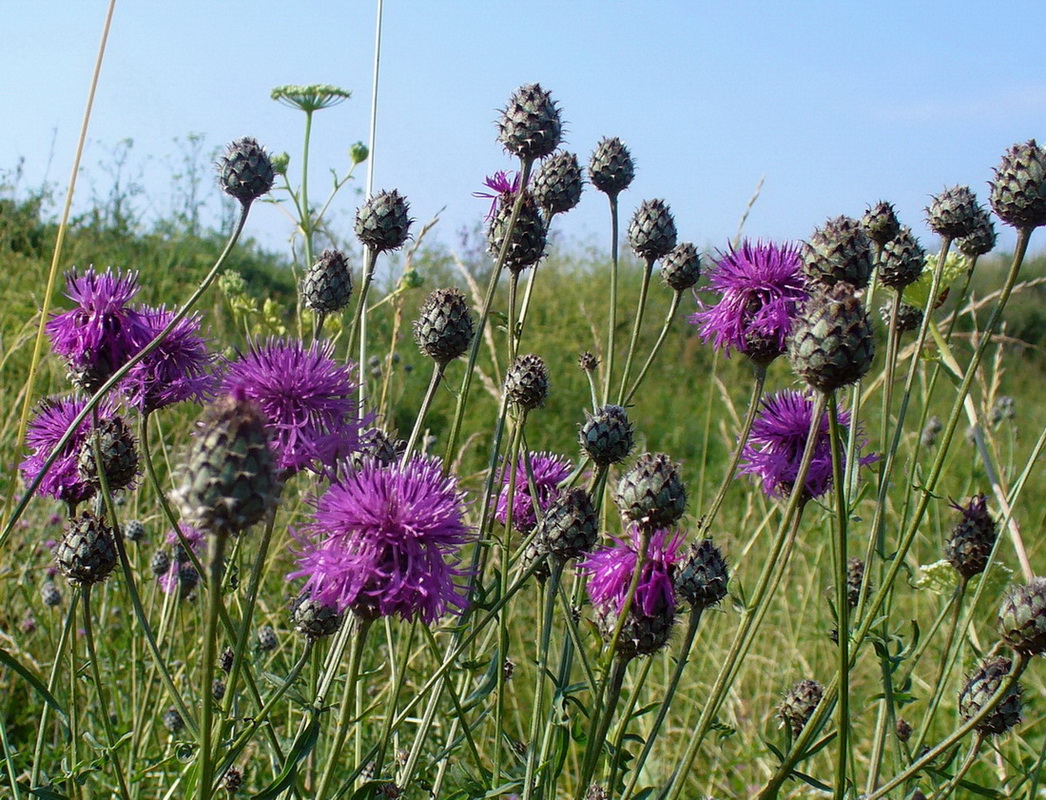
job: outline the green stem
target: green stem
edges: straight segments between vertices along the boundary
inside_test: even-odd
[[[603,397],[603,404],[609,403],[612,376],[615,359],[615,347],[617,316],[618,288],[618,251],[619,221],[618,194],[607,195],[610,204],[611,226],[611,263],[608,317],[607,347],[604,361],[605,363]]]
[[[624,739],[628,732],[637,705],[641,695],[642,689],[645,685],[654,662],[653,658],[647,658],[643,660],[640,673],[629,693],[628,702],[620,715],[611,750],[613,756],[609,765],[609,769],[605,770],[603,784],[607,786],[615,786],[617,782],[617,777],[622,765],[622,761],[626,754],[624,748]]]
[[[635,395],[646,376],[667,336],[679,306],[682,292],[675,292],[671,301],[669,310],[657,339],[650,353],[635,380],[623,400],[622,405],[627,407]]]
[[[373,247],[367,247],[366,252],[366,260],[363,273],[363,280],[349,329],[346,347],[346,357],[350,357],[353,352],[356,339],[359,334],[365,310],[370,287],[372,282],[378,253]],[[363,363],[359,363],[359,368],[361,372],[361,387],[365,382],[362,377]]]
[[[619,390],[619,404],[623,405],[636,347],[641,329],[648,297],[649,286],[654,263],[654,259],[648,257],[644,270],[637,307]]]
[[[516,311],[517,296],[519,273],[515,270],[510,270],[508,293],[508,313],[507,317],[508,339],[508,364],[511,366],[517,356],[518,350]]]
[[[401,460],[401,469],[407,465],[414,450],[426,417],[445,372],[446,365],[434,361],[431,378],[420,408],[416,416],[415,422]]]
[[[408,676],[408,667],[414,640],[418,629],[421,624],[416,617],[411,626],[405,646],[401,647],[402,661],[397,667],[394,663],[392,693],[385,712],[382,731],[376,755],[374,759],[374,775],[380,775],[392,735],[392,723],[399,700],[400,694]],[[390,651],[391,649],[391,634],[390,639]]]
[[[838,751],[834,797],[838,800],[843,800],[846,789],[846,777],[849,740],[849,658],[848,654],[849,632],[848,565],[847,533],[848,529],[848,507],[845,493],[842,446],[836,396],[833,390],[827,394],[827,400],[832,461],[833,483],[836,511],[836,595],[837,617],[838,661],[840,696],[838,704]]]
[[[303,236],[304,258],[304,269],[309,269],[313,262],[313,245],[312,241],[313,229],[313,222],[308,199],[308,174],[311,133],[313,110],[305,109],[306,118],[303,147],[301,189],[301,216],[300,223]]]
[[[214,535],[208,577],[208,587],[202,657],[201,697],[202,703],[199,738],[200,746],[200,765],[199,796],[200,800],[210,800],[212,789],[214,761],[212,751],[212,737],[214,700],[211,688],[214,673],[218,610],[222,602],[222,582],[224,554],[228,538],[223,535]]]
[[[52,664],[47,686],[48,692],[53,695],[57,687],[60,669],[65,654],[65,650],[71,639],[70,635],[75,623],[75,618],[79,600],[79,592],[72,596],[65,621]],[[29,784],[31,789],[41,788],[40,775],[42,770],[44,742],[51,706],[44,703],[37,726],[37,734],[35,743]],[[75,706],[69,710],[71,715],[76,713]],[[70,684],[76,683],[74,677]]]
[[[986,737],[984,733],[977,731],[974,735],[969,751],[963,762],[949,781],[938,791],[932,796],[932,800],[944,800],[949,797],[973,765]]]
[[[575,800],[582,800],[586,795],[588,788],[596,769],[606,736],[613,718],[616,707],[620,697],[624,677],[629,660],[623,656],[614,655],[610,668],[603,695],[605,702],[593,709],[593,733],[587,745],[582,770],[575,795]]]

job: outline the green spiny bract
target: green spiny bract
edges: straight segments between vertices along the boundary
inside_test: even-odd
[[[598,517],[590,496],[584,489],[575,487],[564,493],[551,504],[538,524],[536,539],[543,550],[561,561],[567,561],[589,551],[595,545],[598,535]]]
[[[275,505],[281,488],[264,416],[256,405],[244,398],[227,395],[209,406],[201,416],[199,431],[191,446],[180,486],[175,494],[186,522],[202,530],[218,535],[240,533],[261,520]]]
[[[955,239],[969,235],[975,228],[979,206],[975,196],[967,186],[954,186],[946,189],[932,198],[931,204],[926,210],[928,226],[942,238]]]
[[[628,227],[628,239],[631,247],[637,256],[649,262],[665,257],[677,244],[677,231],[673,216],[666,202],[661,199],[651,199],[643,202],[635,212]]]
[[[542,158],[552,153],[560,143],[562,135],[562,124],[558,107],[551,97],[539,84],[528,84],[519,87],[511,96],[498,123],[498,139],[508,152],[524,160],[530,160]]]
[[[307,594],[301,594],[294,601],[291,612],[291,620],[295,630],[300,634],[312,639],[317,639],[329,636],[338,631],[342,623],[343,615],[333,606],[319,602]]]
[[[506,374],[504,391],[509,402],[520,409],[530,411],[544,404],[549,390],[548,369],[543,359],[536,355],[528,354],[517,357]]]
[[[963,577],[970,578],[984,571],[998,536],[997,526],[987,509],[985,496],[977,493],[966,506],[955,505],[961,516],[951,533],[945,545],[944,552],[946,558]]]
[[[997,235],[990,215],[987,210],[979,206],[977,216],[973,230],[967,235],[957,240],[956,244],[960,252],[969,258],[976,258],[990,253],[996,245]]]
[[[100,485],[95,456],[95,435],[100,438],[99,444],[104,472],[110,491],[116,491],[129,487],[138,475],[139,460],[136,439],[121,416],[114,416],[100,420],[98,426],[85,441],[78,455],[78,470],[84,481],[96,488]]]
[[[517,273],[536,264],[544,255],[547,238],[545,221],[534,197],[529,191],[524,191],[519,211],[509,239],[503,265],[512,272]],[[488,251],[495,259],[499,256],[504,245],[517,195],[507,193],[498,198],[496,209],[488,230]]]
[[[726,563],[719,549],[710,538],[705,538],[691,546],[678,565],[674,578],[675,588],[681,598],[696,609],[704,609],[717,604],[726,596],[729,577]]]
[[[344,254],[334,249],[325,249],[319,258],[305,273],[301,282],[301,295],[304,306],[318,313],[328,314],[338,312],[347,306],[352,295],[353,283],[348,261]]]
[[[55,560],[59,569],[72,585],[88,586],[101,582],[113,571],[117,562],[117,554],[112,531],[102,519],[87,511],[69,520],[62,538],[55,549]]]
[[[861,226],[869,239],[881,247],[898,235],[900,226],[894,207],[890,202],[880,201],[866,211],[861,221]]]
[[[847,599],[848,605],[852,608],[856,608],[859,604],[862,592],[862,586],[865,586],[863,592],[867,595],[868,589],[865,583],[865,563],[860,557],[853,557],[848,560],[847,567]]]
[[[926,253],[908,227],[904,226],[896,236],[884,245],[879,264],[879,279],[882,284],[899,291],[918,279],[924,269],[926,261]]]
[[[903,302],[898,305],[896,327],[898,333],[910,332],[918,329],[923,321],[924,314],[920,308]],[[880,307],[880,315],[885,325],[889,325],[892,314],[893,301],[889,301]]]
[[[798,312],[790,347],[790,358],[794,371],[811,386],[826,393],[858,381],[870,369],[874,355],[874,338],[868,316],[850,284],[838,283],[823,292],[813,294]]]
[[[824,226],[815,230],[808,242],[804,243],[802,250],[803,271],[811,283],[829,286],[843,282],[850,284],[858,289],[863,289],[868,283],[873,267],[870,241],[859,222],[843,215],[826,221]]]
[[[661,276],[666,285],[677,292],[681,292],[692,287],[698,282],[701,272],[700,257],[694,245],[688,242],[684,242],[676,245],[663,259],[661,269]]]
[[[640,656],[651,655],[667,645],[676,617],[675,607],[665,606],[658,609],[652,614],[641,613],[634,602],[629,609],[622,626],[615,653],[619,657],[627,660]],[[609,643],[618,624],[620,616],[612,603],[595,607],[595,622],[604,640]]]
[[[599,142],[590,159],[588,170],[589,179],[596,188],[612,198],[616,197],[631,184],[635,174],[634,162],[626,145],[617,137],[605,137]]]
[[[653,529],[669,527],[679,520],[685,510],[687,499],[686,488],[680,476],[678,466],[664,453],[644,453],[637,458],[635,462],[622,476],[617,487],[616,501],[623,516],[643,527]]]
[[[584,182],[581,168],[575,154],[567,151],[557,151],[542,162],[533,179],[531,190],[538,205],[547,217],[571,210],[580,202]]]
[[[587,419],[579,430],[579,441],[583,449],[592,459],[597,466],[607,466],[620,461],[627,457],[633,446],[633,427],[624,408],[614,405],[605,405],[590,415],[586,412]]]
[[[793,736],[798,736],[806,725],[822,698],[824,690],[821,684],[815,680],[805,679],[796,683],[786,694],[778,710],[782,719],[789,727]]]
[[[958,703],[960,715],[965,722],[976,716],[989,703],[1012,668],[1012,660],[1003,656],[986,660],[970,677],[959,694]],[[991,735],[1002,735],[1018,724],[1021,718],[1021,692],[1019,684],[1014,683],[982,721],[975,726],[979,732]]]
[[[456,289],[436,289],[427,297],[413,326],[414,338],[421,352],[443,366],[466,352],[473,339],[474,331],[473,319],[463,294]]]
[[[1028,655],[1034,655],[1046,652],[1046,578],[1034,577],[1028,584],[1012,586],[1002,601],[998,616],[999,629],[1003,640],[1016,651]]]
[[[217,162],[219,184],[225,192],[246,206],[271,190],[275,180],[275,173],[269,156],[254,138],[244,137],[229,144],[225,153]]]
[[[1004,155],[991,184],[991,205],[996,214],[1006,223],[1019,229],[1032,229],[1046,224],[1046,148],[1040,147],[1033,138],[1026,143],[1013,145]]]
[[[379,192],[366,201],[357,211],[354,230],[358,239],[367,247],[378,253],[398,249],[407,241],[412,220],[409,216],[409,205],[406,199],[395,190]]]

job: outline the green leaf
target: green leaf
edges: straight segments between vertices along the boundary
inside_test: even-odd
[[[297,775],[298,764],[314,749],[319,737],[320,728],[319,719],[319,711],[312,709],[310,721],[297,737],[290,751],[287,755],[283,771],[270,785],[254,796],[256,800],[274,800],[283,792],[295,783]]]
[[[6,665],[25,680],[55,712],[59,717],[64,726],[68,729],[68,718],[66,713],[59,703],[48,690],[43,682],[38,678],[26,667],[5,650],[0,647],[0,663]]]

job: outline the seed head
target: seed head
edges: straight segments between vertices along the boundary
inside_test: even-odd
[[[543,160],[534,177],[531,189],[537,204],[547,217],[573,209],[579,203],[584,183],[583,175],[576,154],[560,150]]]
[[[894,238],[900,232],[900,225],[893,205],[885,201],[880,201],[866,211],[861,221],[861,226],[869,239],[881,247]]]
[[[677,245],[663,258],[661,270],[661,276],[665,284],[677,292],[681,292],[694,286],[699,280],[701,273],[701,264],[700,257],[694,245],[688,241]]]
[[[729,577],[726,563],[719,548],[715,546],[710,538],[706,538],[691,546],[680,562],[674,578],[676,593],[695,609],[703,609],[716,605],[726,596]]]
[[[543,359],[536,355],[528,354],[516,358],[506,375],[505,382],[505,393],[509,402],[518,408],[529,411],[543,405],[547,397],[549,389],[548,369]]]
[[[244,137],[229,144],[225,153],[217,162],[219,184],[224,192],[235,198],[246,206],[271,190],[275,180],[275,173],[269,156],[254,138]]]
[[[885,285],[898,291],[917,280],[923,271],[926,261],[926,254],[909,227],[904,226],[896,236],[883,246],[879,267],[879,280]]]
[[[637,256],[649,262],[665,257],[676,245],[677,235],[675,222],[667,203],[659,198],[643,202],[634,214],[628,228],[628,237],[630,245]]]
[[[520,87],[511,95],[498,123],[498,139],[509,153],[525,160],[543,158],[553,152],[560,143],[562,135],[562,124],[558,107],[549,92],[544,91],[539,84],[527,84]]]
[[[840,282],[848,283],[857,289],[863,289],[868,283],[873,266],[870,242],[860,223],[846,216],[839,216],[826,222],[824,226],[815,230],[809,241],[804,244],[802,251],[803,269],[810,282],[830,286]]]
[[[638,457],[633,465],[622,476],[617,488],[616,501],[624,517],[640,526],[650,528],[668,528],[680,519],[685,510],[687,499],[686,488],[679,473],[679,467],[664,453],[644,453]]]
[[[1004,222],[1018,229],[1032,229],[1046,224],[1046,148],[1040,147],[1033,138],[1026,143],[1013,145],[1004,155],[991,184],[991,204],[994,211]]]
[[[409,235],[409,229],[413,220],[409,217],[409,205],[406,199],[395,190],[379,192],[366,201],[357,211],[355,223],[355,232],[358,239],[367,247],[378,253],[397,249],[405,243]]]
[[[352,277],[347,258],[338,250],[326,249],[303,277],[301,284],[301,293],[304,306],[316,312],[325,314],[338,312],[348,305],[353,289]]]
[[[926,210],[928,226],[942,238],[957,239],[970,235],[975,229],[978,216],[979,206],[975,196],[967,186],[955,186],[946,189],[932,198],[930,205]]]
[[[474,327],[472,317],[463,294],[458,289],[437,289],[427,297],[413,326],[414,338],[421,352],[443,366],[466,353],[473,339]]]
[[[600,407],[594,414],[587,415],[587,421],[580,427],[579,440],[582,448],[592,459],[597,466],[606,466],[623,460],[631,452],[633,445],[633,427],[624,408],[614,405]]]
[[[1004,678],[1012,671],[1012,661],[1005,657],[996,657],[985,661],[969,678],[960,693],[958,701],[960,715],[965,722],[977,715],[990,701],[999,688]],[[997,736],[1005,733],[1018,724],[1021,718],[1021,690],[1019,684],[1014,684],[983,720],[975,728],[982,733]]]
[[[790,348],[790,357],[794,371],[811,386],[826,393],[858,381],[870,369],[874,355],[874,338],[868,315],[855,295],[854,287],[846,283],[837,283],[823,292],[812,295],[799,311]]]
[[[953,507],[961,514],[945,545],[944,553],[950,564],[965,578],[970,578],[984,571],[998,535],[997,525],[988,512],[984,494],[976,494],[965,507],[954,503]]]
[[[112,531],[101,518],[95,516],[88,511],[70,520],[63,536],[55,550],[55,559],[59,569],[72,585],[89,586],[103,581],[115,568],[117,557]]]
[[[1046,578],[1034,577],[1028,584],[1012,586],[1003,599],[998,616],[999,628],[1003,640],[1018,652],[1028,655],[1034,655],[1046,652]]]
[[[802,731],[820,702],[823,695],[823,686],[815,680],[805,679],[795,684],[785,696],[779,708],[779,714],[784,722],[789,726],[793,736],[798,736]]]
[[[634,162],[626,145],[616,137],[611,138],[605,137],[598,144],[590,159],[588,170],[590,180],[595,187],[612,198],[616,197],[631,184],[635,173]]]

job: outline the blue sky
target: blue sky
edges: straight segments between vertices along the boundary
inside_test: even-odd
[[[459,229],[482,218],[488,204],[470,196],[487,174],[514,166],[497,143],[493,122],[514,87],[538,81],[559,100],[567,127],[567,147],[586,159],[602,135],[621,136],[637,161],[637,179],[621,199],[625,219],[644,198],[664,197],[674,210],[681,237],[703,246],[724,246],[760,178],[766,182],[745,228],[750,236],[799,239],[836,214],[860,215],[869,204],[887,198],[930,246],[921,214],[931,195],[952,184],[969,184],[986,202],[986,183],[1006,146],[1033,137],[1046,138],[1046,69],[1041,58],[1042,2],[729,2],[566,0],[386,0],[374,178],[376,188],[397,188],[408,197],[420,223],[445,207],[437,235],[454,247]],[[268,99],[273,85],[326,82],[354,90],[352,101],[316,114],[311,180],[314,198],[327,183],[329,166],[345,167],[349,145],[367,137],[376,2],[362,1],[119,0],[101,77],[78,196],[83,204],[109,180],[96,166],[118,140],[133,138],[132,164],[142,168],[147,204],[164,212],[170,164],[178,158],[174,137],[201,132],[211,147],[245,134],[292,156],[292,172],[298,166],[303,116]],[[68,177],[106,6],[102,0],[41,0],[7,5],[0,59],[0,170],[25,157],[25,184]],[[570,241],[602,243],[608,228],[605,197],[589,189],[579,208],[556,224]],[[253,215],[249,233],[276,248],[286,242],[289,226],[274,208],[263,208]],[[346,193],[334,217],[347,232],[357,200]]]

